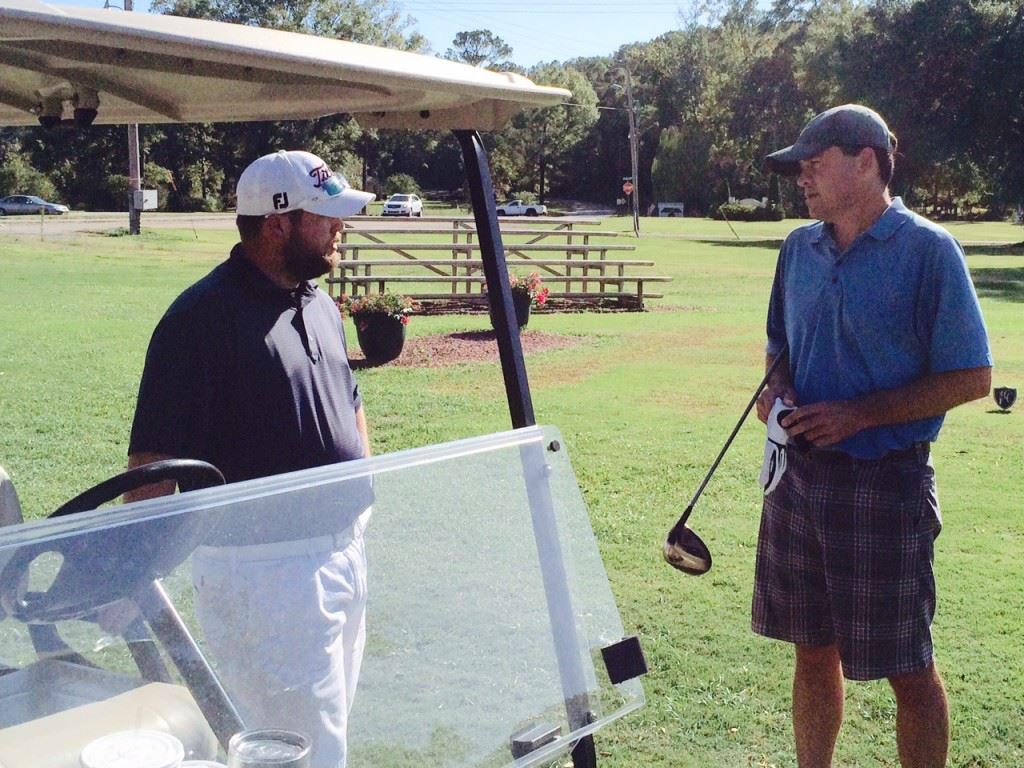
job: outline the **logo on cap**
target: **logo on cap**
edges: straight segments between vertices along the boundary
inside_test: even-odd
[[[327,165],[323,164],[314,168],[309,171],[309,176],[314,179],[314,187],[319,188],[324,187],[326,182],[334,175]]]
[[[286,192],[280,192],[274,194],[272,199],[274,208],[275,210],[279,210],[287,208],[289,204],[288,196]]]

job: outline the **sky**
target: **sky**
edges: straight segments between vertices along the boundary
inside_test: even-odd
[[[541,62],[556,60],[563,61],[581,56],[611,55],[622,45],[651,39],[680,27],[679,10],[689,4],[681,0],[393,0],[394,5],[416,20],[412,28],[426,37],[434,54],[444,55],[457,32],[487,29],[502,39],[513,48],[512,60],[521,66],[529,67]],[[52,4],[102,8],[105,0],[51,0]],[[134,0],[136,12],[148,10],[149,0]],[[112,0],[111,5],[121,5],[120,1]]]

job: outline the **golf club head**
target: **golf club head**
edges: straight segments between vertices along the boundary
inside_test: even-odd
[[[708,572],[712,566],[712,556],[704,542],[690,529],[684,525],[677,524],[670,532],[663,546],[663,558],[670,565],[688,575],[698,576]]]

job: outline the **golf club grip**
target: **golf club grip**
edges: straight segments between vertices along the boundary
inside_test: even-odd
[[[685,525],[696,504],[745,421],[749,413],[756,403],[762,391],[788,351],[788,344],[783,346],[770,365],[738,421],[687,507],[670,533],[670,539],[677,529]]]

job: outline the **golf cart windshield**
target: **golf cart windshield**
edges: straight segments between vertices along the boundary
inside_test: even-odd
[[[438,58],[292,33],[160,15],[55,7],[32,0],[0,0],[0,125],[65,126],[83,130],[92,124],[291,120],[347,113],[369,128],[452,129],[461,146],[477,233],[490,304],[513,432],[406,452],[16,527],[0,535],[0,762],[4,768],[77,768],[82,743],[117,728],[154,728],[175,733],[194,757],[212,757],[245,725],[232,684],[222,687],[202,623],[196,617],[190,573],[206,542],[224,544],[224,531],[261,535],[260,521],[299,509],[335,509],[339,498],[374,487],[373,517],[366,539],[371,568],[367,649],[349,729],[350,766],[424,765],[467,766],[532,765],[571,747],[576,768],[596,766],[591,732],[642,704],[643,659],[635,639],[622,640],[622,629],[571,467],[555,432],[536,428],[485,148],[478,131],[498,130],[520,109],[559,105],[572,95],[564,89],[539,86],[514,73],[498,73]],[[105,629],[127,604],[130,611],[121,640]],[[276,617],[254,615],[249,624],[268,625]]]
[[[535,765],[572,746],[574,740],[643,704],[643,690],[636,678],[613,684],[623,673],[602,655],[622,641],[623,629],[566,451],[556,431],[535,427],[179,495],[0,530],[0,653],[0,763],[7,768],[75,768],[83,740],[126,729],[164,724],[184,742],[188,756],[204,760],[223,754],[224,733],[238,727],[230,685],[218,692],[217,669],[225,662],[207,650],[207,627],[195,616],[192,562],[212,541],[221,544],[266,529],[265,521],[302,509],[340,510],[338,501],[372,487],[375,500],[366,538],[372,582],[366,655],[349,727],[349,766],[412,764],[458,766]],[[142,616],[127,633],[131,644],[95,624],[104,603]],[[287,651],[297,632],[282,625],[277,639]],[[338,512],[338,534],[342,536],[352,519]],[[244,656],[247,637],[238,635],[233,652]],[[270,615],[252,617],[252,622],[275,622]]]

